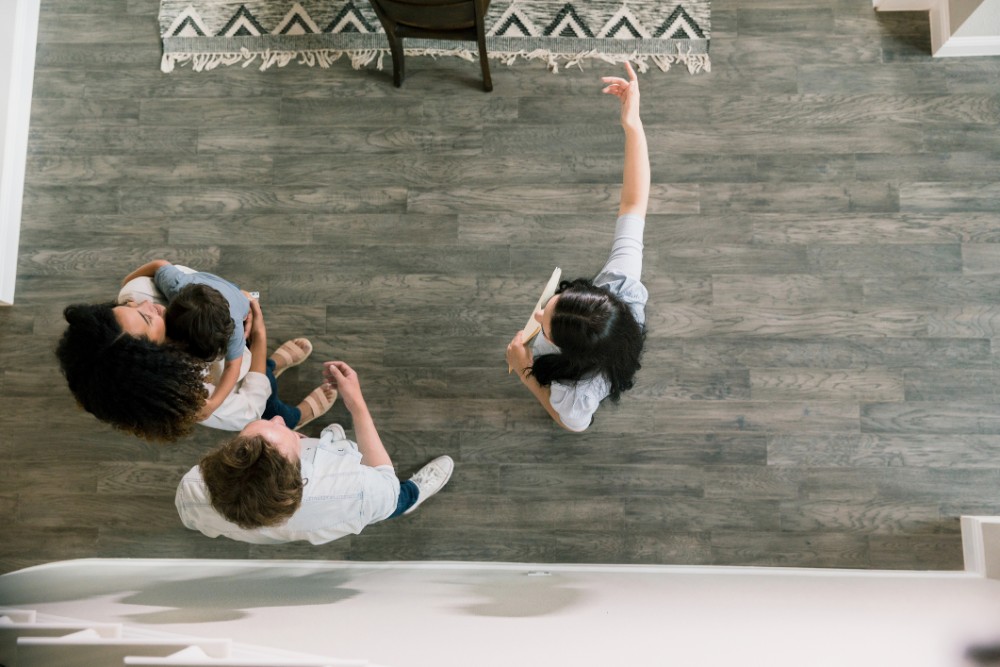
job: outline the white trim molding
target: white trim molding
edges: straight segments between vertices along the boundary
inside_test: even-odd
[[[877,11],[928,11],[931,37],[931,54],[935,57],[964,57],[1000,55],[1000,34],[958,36],[954,35],[963,26],[952,26],[952,12],[958,6],[951,0],[872,0],[873,8]],[[976,9],[977,15],[964,18],[966,24],[970,21],[978,22],[980,28],[985,27],[989,30],[992,20],[982,21],[982,15],[992,16],[996,13],[999,0],[983,0],[979,7],[985,10],[981,15]],[[965,13],[959,12],[959,17],[965,17]]]
[[[953,36],[948,39],[933,52],[934,57],[957,57],[990,56],[1000,55],[1000,35],[996,36],[981,36],[959,37]]]
[[[1000,579],[1000,517],[992,516],[961,516],[961,529],[965,572],[992,579]]]
[[[13,7],[13,19],[0,26],[0,44],[7,44],[8,53],[0,53],[0,66],[10,70],[0,73],[0,82],[6,83],[6,87],[0,86],[0,119],[5,121],[0,129],[4,133],[0,147],[0,305],[13,305],[14,298],[27,149],[40,4],[40,0],[15,0]],[[4,18],[11,18],[6,12],[10,11],[9,5],[3,14]]]

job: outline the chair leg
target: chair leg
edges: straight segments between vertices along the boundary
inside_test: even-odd
[[[493,87],[491,79],[490,69],[488,56],[485,44],[485,38],[481,32],[479,38],[479,56],[483,79],[483,85],[484,91],[488,92],[492,91]]]
[[[403,39],[397,35],[394,29],[386,29],[386,35],[389,42],[393,63],[393,81],[396,88],[400,87],[405,77],[405,70],[403,46]]]
[[[476,4],[476,26],[477,38],[483,81],[484,91],[488,92],[492,91],[493,87],[491,79],[489,62],[485,39],[485,13],[490,1],[474,0]]]

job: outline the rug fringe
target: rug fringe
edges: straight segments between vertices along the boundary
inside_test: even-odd
[[[239,52],[211,53],[173,52],[162,54],[161,71],[169,74],[178,65],[190,64],[195,72],[209,71],[220,66],[240,65],[245,68],[260,58],[259,70],[264,71],[272,67],[284,67],[293,62],[303,65],[328,68],[343,56],[347,56],[356,71],[373,63],[379,71],[383,69],[384,60],[391,52],[387,49],[347,50],[322,49],[289,51],[270,51],[256,52],[243,48]],[[650,61],[665,73],[674,64],[684,64],[691,74],[712,71],[709,54],[685,52],[679,45],[677,54],[609,54],[591,50],[573,54],[559,53],[544,49],[513,52],[491,52],[488,57],[510,67],[519,59],[544,61],[551,72],[557,73],[560,68],[576,67],[582,71],[585,60],[599,60],[613,65],[630,61],[640,73],[648,72]],[[467,49],[443,49],[422,48],[405,50],[408,56],[458,57],[471,62],[477,60],[478,52]]]

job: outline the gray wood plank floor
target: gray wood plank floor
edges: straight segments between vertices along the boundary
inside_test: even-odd
[[[1000,185],[1000,59],[932,60],[925,14],[875,14],[867,0],[715,0],[713,7],[711,74],[652,71],[641,77],[654,180],[644,277],[650,292],[648,349],[638,385],[619,406],[603,406],[592,429],[582,436],[560,432],[505,368],[503,350],[555,264],[571,276],[593,275],[607,255],[620,182],[622,141],[613,100],[600,97],[598,77],[618,69],[601,63],[551,74],[538,64],[493,65],[494,93],[483,94],[474,63],[410,58],[404,88],[395,90],[388,71],[354,71],[343,61],[327,70],[295,66],[260,73],[254,67],[160,74],[155,0],[43,1],[15,308],[0,309],[1,571],[73,557],[216,557],[670,563],[929,569],[960,569],[959,515],[1000,513]],[[221,436],[205,428],[175,446],[153,446],[114,432],[75,407],[52,355],[66,303],[109,299],[125,272],[155,256],[216,272],[261,293],[272,344],[304,334],[317,346],[313,360],[283,377],[283,396],[295,400],[317,383],[321,359],[344,358],[358,369],[377,423],[404,478],[433,456],[448,453],[458,461],[452,484],[419,512],[327,546],[258,547],[202,537],[181,527],[172,505],[175,483]],[[330,420],[349,420],[340,404]]]

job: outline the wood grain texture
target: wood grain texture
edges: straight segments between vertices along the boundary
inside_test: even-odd
[[[554,265],[570,277],[591,276],[604,264],[620,195],[623,140],[615,101],[599,94],[603,64],[551,74],[539,62],[493,67],[494,92],[481,94],[476,69],[460,59],[412,59],[405,88],[394,89],[388,73],[335,66],[160,72],[155,0],[43,0],[36,68],[15,308],[0,309],[0,523],[0,572],[58,559],[100,556],[713,564],[918,569],[960,569],[959,515],[1000,513],[1000,269],[1000,106],[996,87],[1000,66],[994,59],[930,59],[927,13],[876,14],[865,0],[723,0],[712,7],[712,73],[650,72],[640,75],[653,176],[642,277],[649,291],[647,344],[635,388],[618,403],[602,406],[588,432],[574,435],[555,426],[505,367],[503,351]],[[217,273],[261,294],[272,349],[289,337],[309,336],[314,357],[281,378],[281,396],[294,402],[319,383],[321,360],[343,358],[359,371],[371,411],[402,478],[445,452],[458,463],[450,485],[413,515],[384,522],[320,549],[304,543],[265,548],[205,537],[182,528],[172,505],[176,482],[226,435],[203,428],[175,446],[148,445],[99,423],[75,405],[53,357],[67,303],[109,300],[126,272],[157,256]],[[309,433],[327,421],[352,422],[340,401]]]

